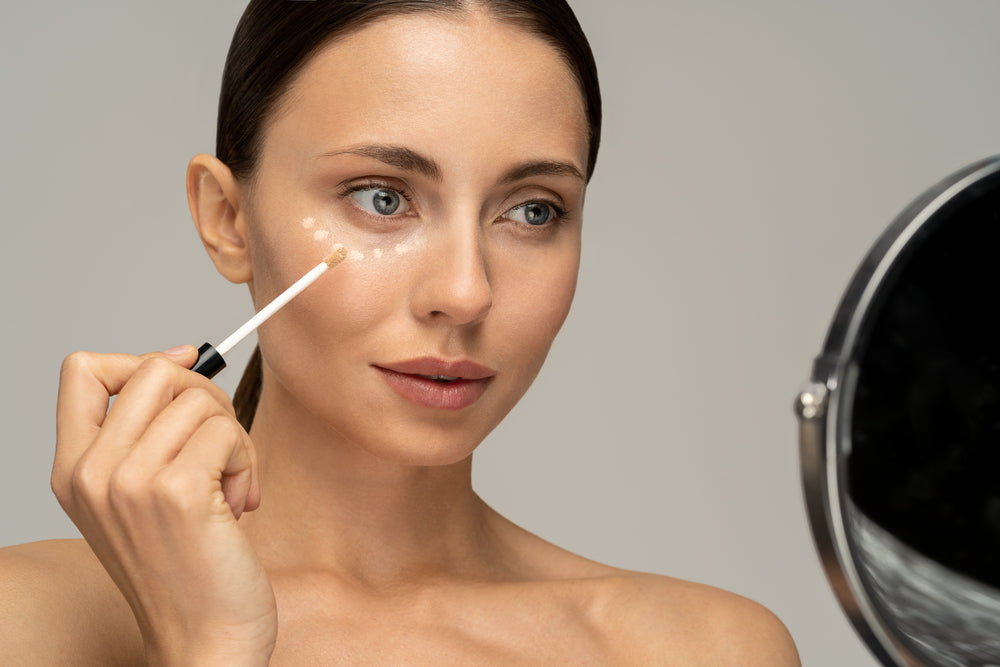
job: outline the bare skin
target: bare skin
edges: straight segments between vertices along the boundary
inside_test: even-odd
[[[794,645],[781,622],[759,604],[714,588],[659,576],[626,572],[589,562],[532,538],[552,566],[561,561],[591,571],[576,578],[563,574],[518,582],[414,582],[408,589],[372,590],[347,585],[327,572],[268,572],[279,603],[280,631],[271,665],[346,664],[528,664],[673,665],[799,665]],[[141,635],[127,603],[83,540],[57,540],[0,549],[0,568],[5,573],[0,589],[0,617],[6,622],[0,657],[5,664],[42,665],[145,665]]]
[[[769,611],[736,595],[670,578],[622,571],[575,556],[517,527],[489,508],[471,488],[471,452],[528,389],[569,309],[578,272],[587,149],[586,121],[575,81],[556,51],[536,37],[474,11],[452,17],[416,15],[384,19],[323,48],[301,71],[268,127],[252,191],[215,158],[197,155],[188,169],[191,212],[208,253],[223,277],[248,284],[258,308],[340,242],[356,253],[281,312],[259,332],[265,361],[261,402],[250,434],[238,427],[229,399],[210,382],[186,370],[196,357],[192,347],[142,357],[80,353],[65,360],[60,388],[57,449],[52,481],[57,497],[86,539],[29,544],[0,550],[0,664],[691,664],[798,665],[789,633]],[[424,357],[472,362],[491,373],[481,396],[461,407],[429,407],[397,390],[384,367]]]

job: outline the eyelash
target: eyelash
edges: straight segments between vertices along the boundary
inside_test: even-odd
[[[518,221],[513,221],[517,226],[517,232],[528,237],[533,237],[544,238],[544,235],[553,233],[566,223],[569,212],[565,208],[553,201],[543,198],[533,198],[524,201],[512,207],[505,212],[504,216],[514,209],[531,204],[543,204],[549,207],[553,213],[552,217],[543,224],[539,225],[534,225],[522,223]]]
[[[533,203],[545,204],[551,208],[554,214],[553,218],[542,225],[522,225],[529,228],[527,233],[541,233],[551,228],[556,227],[564,223],[569,215],[570,211],[554,201],[544,198],[535,198],[526,200],[511,207],[504,212],[504,216],[510,211],[518,207]],[[374,189],[384,189],[394,191],[409,203],[412,203],[413,195],[406,187],[397,187],[384,182],[371,180],[363,183],[360,182],[346,185],[340,189],[339,195],[346,198],[357,192]],[[382,217],[392,217],[390,216],[378,216]]]
[[[353,193],[366,190],[379,189],[390,190],[398,194],[409,203],[412,202],[413,196],[411,192],[404,187],[398,187],[382,182],[372,180],[364,183],[358,183],[348,184],[341,188],[339,194],[343,197],[348,197]]]

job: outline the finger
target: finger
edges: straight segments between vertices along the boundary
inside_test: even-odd
[[[228,395],[208,379],[187,370],[160,354],[155,354],[142,361],[129,380],[122,388],[103,423],[100,435],[94,446],[111,450],[109,456],[120,456],[138,440],[155,417],[186,389],[196,387],[213,395],[219,404],[232,411]]]
[[[57,407],[57,457],[75,461],[86,447],[93,441],[106,418],[111,396],[118,394],[144,360],[157,356],[163,356],[167,353],[151,353],[140,357],[126,354],[102,354],[90,352],[77,352],[65,357],[61,368]],[[167,356],[182,365],[191,366],[197,357],[197,350],[192,346],[182,346],[179,352]]]
[[[245,512],[251,512],[257,510],[260,504],[261,494],[260,484],[259,465],[255,447],[252,440],[248,434],[247,439],[250,443],[249,452],[251,459],[251,479],[247,497],[243,510]]]
[[[220,404],[213,394],[200,387],[193,387],[183,391],[156,416],[130,450],[122,461],[121,466],[131,474],[146,477],[153,475],[157,470],[170,463],[202,424],[213,416],[234,418],[225,405]]]
[[[93,442],[106,418],[110,397],[118,393],[142,361],[138,356],[122,354],[100,354],[88,352],[76,352],[66,357],[62,364],[58,394],[56,422],[57,434],[55,461],[53,471],[54,481],[57,477],[64,478],[89,445]]]
[[[213,509],[223,515],[228,512],[237,519],[246,508],[251,489],[256,483],[256,460],[252,453],[252,444],[246,433],[235,420],[229,417],[214,416],[202,423],[168,467],[169,475],[178,475],[196,487],[191,490],[196,493],[207,492],[214,496],[216,503]]]
[[[153,352],[141,355],[141,359],[147,359],[162,355],[184,368],[188,369],[197,361],[198,355],[197,349],[192,345],[181,345],[159,352]]]

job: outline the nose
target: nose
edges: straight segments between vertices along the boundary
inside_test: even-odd
[[[483,250],[483,240],[477,229],[453,230],[442,234],[437,243],[431,245],[431,252],[427,256],[422,278],[417,286],[413,302],[414,313],[420,320],[448,322],[453,325],[467,325],[482,322],[492,306],[493,298],[488,267]]]

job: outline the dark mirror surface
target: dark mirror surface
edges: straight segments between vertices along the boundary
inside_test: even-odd
[[[876,243],[847,290],[808,389],[800,397],[804,481],[814,532],[828,574],[846,612],[874,653],[888,665],[1000,666],[1000,297],[1000,159],[994,157],[955,173],[912,204]]]
[[[893,620],[913,652],[939,664],[987,665],[1000,663],[1000,313],[1000,178],[993,177],[966,190],[942,207],[911,241],[890,287],[871,320],[867,342],[858,367],[846,464],[847,496],[860,515],[852,516],[861,572],[879,610]]]
[[[1000,588],[1000,322],[1000,186],[991,193],[969,193],[938,214],[941,218],[918,243],[873,323],[870,338],[860,364],[853,409],[852,446],[847,466],[849,495],[857,507],[901,541],[921,553],[958,572]]]

